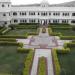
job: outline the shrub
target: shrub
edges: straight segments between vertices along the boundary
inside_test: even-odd
[[[38,75],[46,75],[46,70],[47,69],[46,65],[47,67],[46,62],[46,58],[45,57],[41,57],[40,59],[39,57],[39,66]]]
[[[15,42],[4,41],[0,41],[0,45],[8,45],[6,46],[11,45],[15,45],[19,46],[19,43]]]
[[[17,51],[20,53],[27,53],[31,50],[33,49],[27,49],[19,47],[18,46]]]
[[[60,36],[60,39],[67,40],[75,40],[75,36]]]
[[[7,41],[16,42],[16,39],[12,38],[0,38],[0,41]]]
[[[65,48],[61,49],[58,49],[57,52],[60,53],[64,54],[69,53],[70,53],[70,48]]]
[[[56,49],[52,50],[53,56],[54,65],[55,69],[55,73],[56,75],[60,75],[60,70],[61,72],[59,63],[56,50],[54,50]]]
[[[10,31],[11,29],[12,28],[9,28],[5,29],[3,32],[2,30],[2,34],[4,34]]]
[[[71,47],[69,48],[75,47],[75,43],[71,42],[70,43],[66,43],[66,47]]]
[[[30,75],[30,69],[32,64],[34,53],[34,51],[32,50],[30,51],[29,52],[29,53],[26,58],[24,64],[25,65],[23,71],[23,75]]]
[[[27,35],[22,36],[24,35],[1,35],[0,38],[27,38]]]

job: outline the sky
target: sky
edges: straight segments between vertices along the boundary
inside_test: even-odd
[[[32,4],[36,3],[40,3],[44,0],[11,0],[12,4],[14,5],[18,4],[17,5],[21,4],[19,5],[24,4]],[[67,2],[73,1],[75,0],[45,0],[49,2],[49,4],[55,4]]]

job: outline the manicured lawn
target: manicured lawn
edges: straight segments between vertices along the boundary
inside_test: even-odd
[[[65,55],[61,54],[58,54],[58,56],[61,68],[61,74],[59,75],[75,75],[75,48],[71,48],[71,52],[68,54],[63,54]]]
[[[17,46],[0,46],[0,74],[3,75],[1,74],[5,75],[5,74],[9,75],[13,74],[11,75],[21,75],[22,69],[23,71],[24,63],[23,65],[24,61],[24,60],[27,54],[23,54],[17,53]]]
[[[16,30],[12,30],[5,35],[25,35],[26,31],[27,33],[32,32],[37,32],[37,30],[35,29],[14,29]]]
[[[75,36],[75,31],[74,31],[70,29],[62,30],[64,29],[53,29],[53,32],[58,32],[59,34],[59,32],[63,34],[61,35],[68,36]]]

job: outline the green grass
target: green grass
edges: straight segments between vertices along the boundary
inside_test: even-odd
[[[25,35],[25,33],[33,32],[37,32],[37,30],[35,29],[14,29],[16,30],[12,30],[5,35]]]
[[[75,75],[75,48],[71,48],[71,52],[68,54],[63,54],[65,55],[61,54],[58,54],[58,56],[61,68],[61,74],[59,75]]]
[[[11,74],[14,75],[20,75],[24,66],[25,65],[23,65],[26,54],[23,54],[17,53],[17,46],[0,46],[0,74],[3,75],[1,74],[6,75],[4,74],[11,75]]]
[[[59,34],[59,32],[63,34],[61,35],[68,36],[75,36],[75,31],[74,31],[70,29],[65,30],[61,29],[53,29],[53,32],[58,32]]]

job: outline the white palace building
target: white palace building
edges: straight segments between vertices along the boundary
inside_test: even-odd
[[[7,26],[11,24],[26,23],[38,23],[42,24],[55,23],[67,23],[73,25],[75,24],[75,1],[65,3],[57,4],[50,5],[47,1],[43,0],[40,4],[36,4],[22,5],[12,5],[11,1],[9,0],[0,0],[0,25],[5,25]]]

